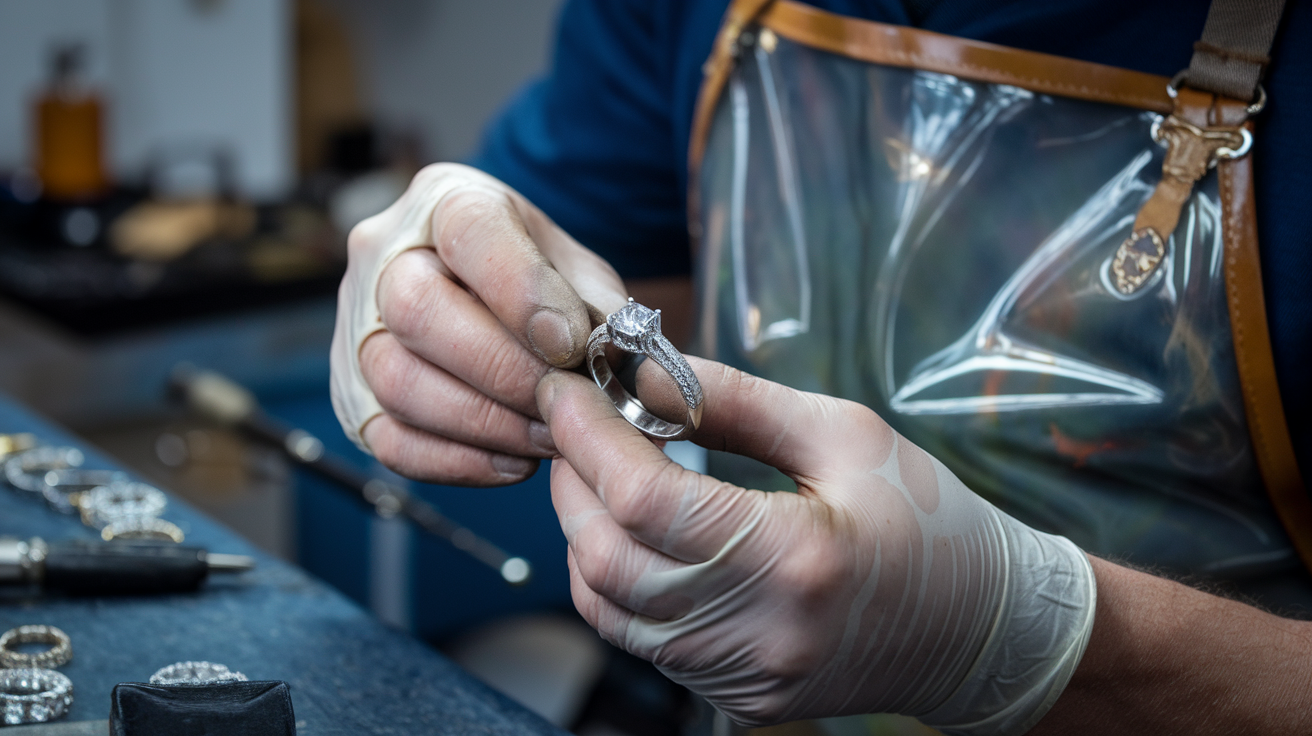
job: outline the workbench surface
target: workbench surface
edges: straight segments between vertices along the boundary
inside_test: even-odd
[[[212,579],[195,595],[87,599],[21,596],[0,591],[0,631],[22,624],[49,624],[63,629],[73,640],[74,660],[59,669],[74,682],[75,700],[66,721],[102,720],[108,717],[111,687],[122,681],[146,681],[159,667],[182,660],[206,660],[224,664],[256,680],[284,680],[290,684],[299,734],[560,734],[552,725],[479,682],[425,644],[385,626],[337,592],[297,568],[263,554],[232,533],[172,497],[163,517],[185,530],[188,544],[219,552],[251,555],[259,561],[255,571]],[[42,537],[48,541],[98,537],[75,517],[59,515],[33,496],[0,486],[0,536]],[[0,396],[0,433],[33,432],[43,444],[66,444],[82,447],[88,468],[118,468],[117,464],[4,396]]]

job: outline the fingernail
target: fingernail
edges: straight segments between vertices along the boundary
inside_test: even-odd
[[[537,461],[519,457],[506,455],[493,455],[491,462],[495,470],[505,476],[517,478],[523,477],[531,473],[536,467]]]
[[[550,414],[557,390],[556,383],[556,379],[552,371],[547,373],[539,383],[537,390],[537,398],[538,408],[544,420],[550,422]]]
[[[529,437],[534,446],[546,453],[551,454],[556,454],[556,449],[550,428],[545,423],[537,421],[531,421],[529,425]]]
[[[530,344],[542,359],[553,365],[561,365],[568,361],[573,352],[574,344],[568,321],[561,315],[549,309],[543,309],[536,313],[528,322],[528,337]]]

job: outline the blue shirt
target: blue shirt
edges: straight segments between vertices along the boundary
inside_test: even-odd
[[[571,0],[562,12],[553,64],[547,76],[526,88],[489,127],[474,163],[519,190],[577,239],[609,260],[625,278],[687,274],[691,269],[686,219],[687,155],[695,102],[702,80],[701,66],[708,57],[728,0]],[[1288,2],[1265,83],[1270,102],[1259,118],[1254,147],[1259,234],[1268,314],[1278,377],[1289,424],[1303,473],[1312,473],[1312,267],[1312,151],[1306,130],[1312,122],[1312,43],[1301,42],[1312,30],[1312,4]],[[1138,0],[941,0],[929,4],[892,0],[811,0],[811,4],[832,12],[1167,76],[1187,66],[1207,15],[1208,3],[1155,3]]]

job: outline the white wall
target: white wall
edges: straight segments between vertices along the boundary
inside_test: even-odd
[[[173,146],[224,144],[235,150],[239,179],[246,193],[262,197],[282,192],[294,176],[291,0],[0,0],[0,171],[28,163],[28,101],[45,76],[46,54],[53,41],[79,39],[88,43],[90,77],[111,95],[109,142],[112,170],[120,177],[138,177],[154,151]],[[546,69],[556,17],[564,0],[324,0],[343,15],[356,44],[366,105],[386,128],[418,134],[429,160],[461,158],[473,148],[487,119],[529,79]]]
[[[360,58],[365,104],[385,126],[419,134],[430,160],[455,160],[471,152],[487,119],[523,84],[546,69],[561,0],[328,0],[325,4],[337,10],[347,21]]]
[[[293,181],[290,0],[3,0],[0,4],[0,100],[0,168],[9,169],[29,163],[30,119],[29,100],[45,77],[48,49],[55,40],[82,40],[88,44],[91,78],[104,90],[109,101],[108,158],[116,177],[139,178],[150,160],[163,151],[186,147],[224,147],[232,153],[238,187],[249,196],[260,198],[279,196]]]

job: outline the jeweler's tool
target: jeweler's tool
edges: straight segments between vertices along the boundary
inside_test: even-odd
[[[243,572],[255,568],[255,559],[242,555],[213,553],[200,548],[179,546],[171,543],[69,541],[48,544],[40,538],[21,539],[0,536],[0,586],[38,586],[44,589],[76,595],[138,595],[183,592],[197,589],[210,574]]]
[[[282,449],[290,459],[352,491],[384,518],[403,516],[423,530],[445,540],[496,571],[511,585],[524,585],[531,576],[531,565],[525,558],[510,555],[497,546],[442,514],[436,507],[408,493],[405,489],[357,469],[343,458],[327,451],[320,440],[307,431],[288,425],[266,414],[251,393],[242,386],[215,372],[199,370],[183,364],[173,371],[170,389],[195,412],[220,423],[239,428],[253,437]]]

